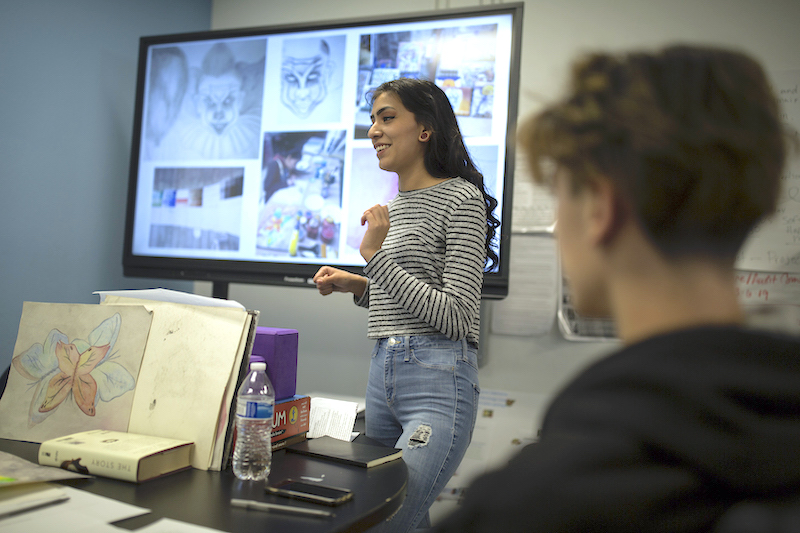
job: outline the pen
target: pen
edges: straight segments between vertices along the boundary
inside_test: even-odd
[[[322,517],[331,517],[335,516],[333,512],[328,511],[291,506],[257,501],[232,498],[231,503],[232,506],[263,511],[278,511]]]

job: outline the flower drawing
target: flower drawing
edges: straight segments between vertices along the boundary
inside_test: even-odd
[[[70,343],[67,336],[57,329],[51,330],[43,344],[37,343],[12,359],[13,367],[23,376],[32,381],[35,390],[29,412],[30,426],[37,424],[50,416],[70,395],[79,409],[88,416],[95,416],[97,401],[101,400],[107,402],[135,388],[135,379],[125,367],[111,359],[122,321],[120,315],[116,314],[104,321],[91,332],[86,340],[74,339]]]

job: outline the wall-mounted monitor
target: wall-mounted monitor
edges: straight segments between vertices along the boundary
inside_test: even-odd
[[[375,150],[366,135],[371,115],[365,94],[384,81],[400,77],[422,77],[436,82],[449,96],[470,153],[484,175],[487,187],[499,202],[496,215],[501,221],[496,244],[500,259],[499,266],[485,275],[483,296],[496,298],[507,295],[514,153],[509,140],[516,124],[523,3],[454,10],[441,10],[390,17],[141,37],[123,262],[125,276],[213,281],[215,294],[224,295],[230,282],[312,286],[311,277],[325,263],[359,273],[365,263],[358,250],[364,231],[359,218],[367,207],[388,202],[399,190],[396,175],[379,170]]]

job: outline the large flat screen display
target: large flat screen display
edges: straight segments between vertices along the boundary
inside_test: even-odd
[[[485,275],[483,295],[490,298],[507,295],[514,151],[509,140],[516,124],[522,4],[503,4],[498,6],[430,12],[393,17],[148,37],[141,38],[123,264],[125,275],[212,281],[225,287],[231,282],[312,286],[311,277],[325,263],[359,273],[365,263],[358,250],[365,229],[359,222],[365,208],[390,201],[398,192],[397,175],[380,170],[367,130],[370,126],[368,92],[384,81],[400,77],[421,77],[438,83],[450,99],[472,157],[483,174],[489,191],[497,200],[499,266]]]

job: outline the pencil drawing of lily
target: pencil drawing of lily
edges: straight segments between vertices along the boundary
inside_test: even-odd
[[[118,313],[104,321],[91,332],[86,340],[74,339],[70,343],[67,336],[57,329],[52,329],[43,345],[37,343],[12,359],[13,366],[22,375],[32,381],[31,385],[35,390],[29,411],[29,425],[33,426],[43,421],[70,397],[81,411],[88,416],[95,416],[98,399],[107,402],[135,388],[135,379],[125,367],[112,360],[113,349],[118,337],[122,320]]]

